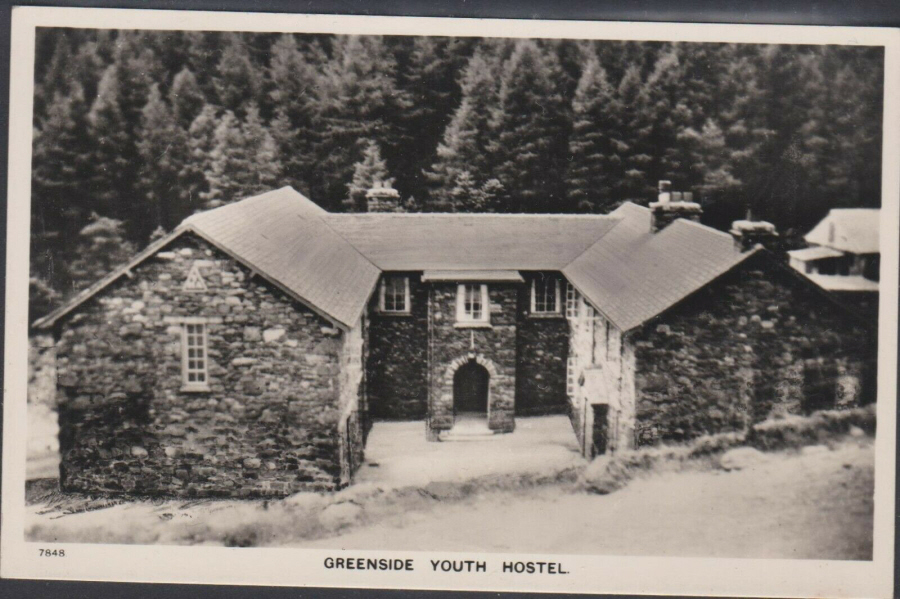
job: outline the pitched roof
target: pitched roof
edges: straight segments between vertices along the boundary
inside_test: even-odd
[[[860,275],[826,275],[815,273],[802,273],[811,280],[824,289],[831,291],[867,291],[877,292],[879,289],[879,283],[868,279]]]
[[[323,219],[377,266],[384,270],[464,269],[469,270],[559,270],[593,244],[615,225],[616,219],[608,216],[564,215],[439,214],[435,213],[411,214],[370,213],[366,214],[330,214]]]
[[[810,244],[827,247],[846,252],[857,254],[880,253],[879,237],[880,221],[880,209],[846,208],[844,209],[831,209],[828,215],[813,228],[804,238]],[[832,227],[834,232],[831,236]]]
[[[382,271],[453,271],[434,273],[442,278],[465,276],[510,277],[510,270],[560,270],[598,310],[623,331],[630,330],[665,310],[746,259],[754,251],[739,253],[729,235],[689,221],[679,219],[658,233],[650,233],[650,210],[627,202],[609,215],[388,214],[329,214],[289,186],[188,217],[172,234],[148,247],[134,259],[77,296],[72,301],[34,324],[42,328],[50,325],[181,234],[190,231],[224,251],[311,308],[343,326],[354,326],[362,313]]]
[[[727,272],[753,254],[755,250],[742,253],[736,249],[730,235],[687,220],[677,220],[658,233],[650,233],[650,210],[627,202],[610,214],[621,219],[613,229],[563,269],[564,275],[592,304],[621,330],[627,331],[645,322]]]
[[[805,262],[829,258],[835,258],[845,255],[841,252],[830,248],[819,246],[804,248],[790,251],[786,253],[793,259]]]
[[[356,323],[380,274],[376,267],[322,220],[327,213],[303,195],[288,186],[277,190],[194,215],[186,219],[182,225],[226,251],[261,275],[282,286],[300,300],[342,324],[350,327]]]
[[[311,308],[341,325],[349,327],[356,323],[380,274],[379,270],[347,242],[328,227],[321,218],[326,212],[303,195],[288,186],[224,206],[190,216],[169,235],[149,246],[127,264],[115,270],[77,295],[68,303],[34,323],[38,329],[49,326],[185,232],[192,232],[233,257]]]

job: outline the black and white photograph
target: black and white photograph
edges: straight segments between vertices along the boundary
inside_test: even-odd
[[[20,262],[23,276],[9,281],[7,306],[21,303],[22,325],[7,329],[4,437],[18,436],[16,485],[3,491],[22,502],[16,542],[32,549],[48,578],[74,551],[229,547],[235,559],[257,559],[255,549],[318,550],[307,569],[336,581],[374,575],[416,569],[422,588],[454,588],[452,574],[500,574],[523,585],[590,577],[590,558],[708,558],[852,568],[892,562],[897,246],[896,176],[882,169],[897,133],[887,129],[887,41],[855,33],[847,43],[771,34],[757,42],[667,33],[669,39],[596,29],[517,35],[494,25],[463,32],[432,23],[420,34],[387,18],[359,30],[327,20],[228,28],[172,18],[166,28],[77,19],[31,27],[23,104],[30,112],[27,166],[10,204],[8,256]],[[852,580],[832,596],[854,596]]]

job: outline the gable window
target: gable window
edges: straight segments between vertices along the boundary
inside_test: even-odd
[[[574,357],[567,358],[566,379],[566,392],[569,397],[574,397],[575,393],[576,379],[575,375],[576,369],[576,358]]]
[[[531,308],[532,314],[555,314],[560,312],[560,293],[559,278],[554,276],[538,276],[532,280]]]
[[[405,276],[385,276],[382,280],[379,307],[382,312],[397,313],[408,313],[410,310],[410,300],[409,277]]]
[[[182,334],[183,338],[182,368],[183,380],[183,391],[209,391],[208,375],[207,329],[205,321],[197,320],[195,321],[188,321],[183,324]]]
[[[572,319],[577,318],[580,295],[573,285],[567,281],[566,284],[566,317]]]
[[[488,286],[485,284],[461,284],[458,286],[457,299],[457,321],[464,323],[485,323],[489,322],[489,313]]]

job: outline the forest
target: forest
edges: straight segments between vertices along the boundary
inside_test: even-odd
[[[376,180],[392,180],[408,211],[457,211],[606,213],[628,199],[645,205],[654,199],[658,179],[670,179],[675,190],[691,190],[704,209],[704,222],[721,229],[747,214],[774,222],[784,236],[795,240],[833,207],[879,207],[881,176],[883,49],[868,47],[249,33],[90,30],[41,28],[36,41],[32,175],[31,320],[47,311],[195,212],[289,184],[329,211],[363,211],[365,190]]]

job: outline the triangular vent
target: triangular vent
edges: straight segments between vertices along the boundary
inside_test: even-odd
[[[199,265],[195,262],[192,266],[183,285],[183,291],[205,291],[208,289],[204,279],[199,270]]]

